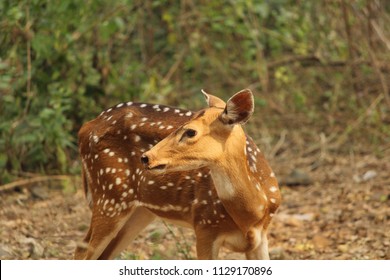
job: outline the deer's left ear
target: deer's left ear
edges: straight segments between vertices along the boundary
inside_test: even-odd
[[[226,104],[224,101],[217,97],[213,95],[209,94],[204,90],[202,89],[201,91],[203,94],[209,107],[213,107],[224,108]]]
[[[223,112],[220,117],[223,123],[231,125],[236,124],[242,124],[246,123],[254,112],[254,100],[252,92],[248,88],[240,91],[235,94],[227,101],[226,106]]]

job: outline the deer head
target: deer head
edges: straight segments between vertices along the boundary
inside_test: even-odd
[[[190,121],[186,123],[171,134],[148,151],[142,155],[141,160],[149,171],[159,173],[189,170],[207,166],[211,168],[217,166],[229,165],[232,157],[244,157],[245,138],[245,134],[240,124],[244,124],[251,116],[254,110],[254,101],[252,92],[247,88],[233,95],[226,103],[217,97],[209,94],[202,90],[208,104],[209,108],[197,112]]]

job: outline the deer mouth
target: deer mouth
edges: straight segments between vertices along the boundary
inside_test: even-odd
[[[158,164],[160,165],[153,166],[149,166],[148,169],[149,171],[157,173],[161,173],[165,171],[167,166],[166,164]]]

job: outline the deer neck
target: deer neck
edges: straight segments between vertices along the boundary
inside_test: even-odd
[[[246,145],[244,131],[239,139],[226,143],[226,152],[216,165],[210,167],[211,173],[217,193],[227,211],[236,223],[244,233],[257,224],[262,220],[266,203],[264,193],[259,189],[254,184],[250,169],[247,163],[247,159],[245,151]]]

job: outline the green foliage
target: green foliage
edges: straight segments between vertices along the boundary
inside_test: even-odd
[[[196,94],[202,87],[225,98],[248,85],[257,92],[256,103],[265,111],[268,105],[276,104],[280,113],[305,113],[314,122],[323,121],[321,114],[313,113],[323,110],[329,114],[348,108],[352,113],[349,117],[353,120],[385,87],[379,88],[378,70],[386,76],[386,68],[370,63],[373,52],[377,61],[390,62],[380,37],[367,28],[365,9],[371,5],[370,11],[383,37],[389,34],[388,26],[389,10],[385,3],[373,4],[367,0],[351,1],[298,1],[288,0],[266,1],[249,0],[229,1],[176,1],[154,0],[142,1],[120,0],[111,1],[95,0],[80,1],[72,0],[5,0],[0,2],[0,181],[8,181],[11,173],[16,174],[21,171],[42,172],[77,172],[71,163],[77,158],[76,139],[77,131],[83,122],[93,118],[103,109],[118,102],[129,100],[139,100],[192,107],[201,105],[201,98]],[[374,116],[369,122],[382,122],[381,116]],[[389,129],[380,129],[387,138]],[[382,106],[381,112],[389,113]],[[370,56],[369,48],[375,48]]]

